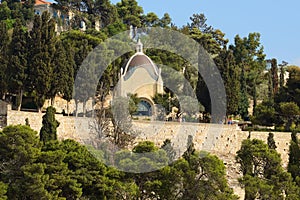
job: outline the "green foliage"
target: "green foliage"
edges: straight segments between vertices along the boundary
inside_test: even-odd
[[[122,0],[122,1],[117,3],[116,5],[119,16],[122,19],[123,23],[129,26],[131,25],[134,27],[141,27],[141,16],[143,12],[143,8],[140,6],[138,4],[136,0]]]
[[[239,100],[243,97],[240,97],[240,91],[241,87],[240,82],[240,71],[237,64],[235,63],[235,59],[232,51],[230,50],[226,50],[224,49],[219,55],[219,56],[214,59],[216,64],[218,67],[220,71],[223,81],[224,79],[224,84],[226,92],[227,111],[227,115],[237,115],[239,112]]]
[[[156,95],[152,98],[155,103],[155,104],[159,105],[161,109],[165,109],[162,111],[165,111],[167,115],[168,114],[171,112],[173,107],[179,107],[179,103],[177,98],[175,96],[171,96],[172,94],[170,93],[168,94],[154,94]]]
[[[8,80],[7,73],[7,67],[8,61],[7,63],[8,57],[8,53],[9,39],[7,27],[5,23],[1,21],[0,24],[0,98],[2,98],[5,94],[7,91],[7,86],[8,88],[7,81]]]
[[[267,142],[269,149],[274,149],[274,151],[277,147],[274,139],[274,134],[270,132],[267,139]]]
[[[120,147],[125,147],[131,143],[134,139],[135,137],[135,133],[132,129],[132,122],[129,111],[129,98],[123,97],[117,97],[119,98],[114,98],[111,109],[112,109],[113,116],[112,120],[113,126],[113,130],[111,135],[107,135],[110,137],[112,142]]]
[[[260,33],[250,33],[248,37],[240,38],[239,34],[235,38],[235,44],[229,47],[233,52],[235,59],[237,65],[242,69],[241,86],[241,98],[245,98],[248,93],[253,99],[253,110],[255,115],[256,110],[257,100],[257,89],[261,83],[263,79],[263,72],[265,68],[265,55],[263,51],[263,47],[260,42]],[[246,101],[242,99],[241,104],[243,108],[243,112],[239,113],[244,117],[245,117],[247,113],[245,113]]]
[[[291,129],[291,126],[293,122],[294,121],[296,116],[299,115],[300,111],[299,107],[296,103],[292,102],[283,102],[281,103],[280,104],[280,110],[281,114],[285,120],[285,130],[288,131]]]
[[[28,63],[30,63],[29,69],[30,79],[30,85],[34,96],[35,102],[40,112],[42,107],[47,96],[52,96],[49,93],[51,87],[51,83],[54,79],[53,74],[53,65],[52,60],[54,55],[55,47],[55,25],[53,19],[50,19],[50,15],[48,12],[44,12],[41,17],[38,15],[35,16],[32,29],[30,32],[30,38],[28,47],[30,50]]]
[[[256,199],[254,198],[264,199],[269,198],[274,199],[284,199],[285,194],[287,198],[291,198],[297,195],[295,184],[292,180],[290,174],[284,171],[281,165],[281,160],[280,155],[273,148],[275,147],[270,136],[269,139],[269,144],[271,148],[261,140],[255,139],[252,140],[248,139],[243,141],[241,148],[237,153],[236,160],[241,166],[240,170],[243,174],[243,177],[239,179],[239,181],[245,189],[245,199]]]
[[[25,88],[28,84],[28,78],[27,80],[28,72],[27,59],[28,53],[27,38],[27,34],[23,29],[20,20],[16,20],[14,27],[10,49],[9,62],[8,75],[9,91],[14,94],[17,94],[18,97],[17,104],[19,110],[22,102],[22,98],[23,92]]]
[[[125,24],[120,21],[117,21],[108,25],[104,28],[104,32],[110,37],[115,35],[119,33],[127,30],[127,28]]]
[[[31,129],[27,126],[17,125],[19,126],[9,126],[5,128],[0,133],[0,142],[1,146],[0,151],[0,157],[1,161],[4,165],[0,172],[1,174],[0,182],[8,183],[7,195],[8,199],[18,199],[27,198],[31,199],[32,195],[36,191],[38,192],[40,185],[33,185],[41,181],[41,177],[37,175],[40,172],[36,172],[36,177],[34,173],[31,180],[30,179],[28,170],[34,168],[34,164],[38,158],[40,154],[40,150],[41,146],[37,137],[37,133]],[[33,182],[31,186],[36,188],[38,190],[29,191],[27,182],[32,180]],[[24,177],[21,180],[20,177]],[[35,173],[35,170],[32,171]]]
[[[140,102],[140,98],[137,97],[137,94],[128,94],[129,98],[129,112],[131,116],[136,113],[137,109],[138,109],[138,105]]]
[[[59,122],[55,119],[55,115],[56,111],[54,107],[48,107],[44,116],[43,115],[43,119],[42,123],[43,125],[40,131],[40,140],[45,143],[46,142],[53,140],[57,140],[57,127],[59,126]]]
[[[288,101],[295,102],[299,107],[300,105],[300,69],[298,66],[289,66],[287,70],[289,73],[289,77],[287,81],[286,88],[287,86],[288,98],[289,98]]]
[[[9,7],[7,6],[7,2],[5,1],[1,3],[0,6],[0,21],[10,19],[11,15],[11,11]]]
[[[33,19],[34,15],[34,9],[33,9],[35,1],[31,0],[28,0],[21,3],[18,1],[10,0],[6,0],[1,2],[0,11],[0,20],[11,19],[17,19],[21,20],[23,26],[24,25],[25,25]]]
[[[3,200],[7,200],[6,191],[7,193],[7,187],[8,187],[5,183],[1,182],[0,183],[0,199]]]
[[[180,111],[186,114],[187,116],[192,117],[196,117],[196,116],[199,112],[203,112],[204,110],[204,106],[203,106],[199,103],[197,99],[190,96],[183,96],[179,98],[180,107]]]
[[[264,101],[261,104],[257,105],[255,115],[252,121],[256,124],[270,126],[274,125],[276,121],[276,112],[273,103],[268,102]]]
[[[163,149],[167,154],[169,161],[170,162],[174,161],[176,157],[176,153],[173,147],[172,146],[171,140],[167,139],[163,142],[163,146],[162,144],[161,149]]]
[[[294,180],[296,180],[297,177],[300,177],[300,152],[299,141],[297,136],[297,132],[296,131],[292,131],[291,136],[291,140],[289,150],[289,157],[288,168],[288,172],[290,172]]]

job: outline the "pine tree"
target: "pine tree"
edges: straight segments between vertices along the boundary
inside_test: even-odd
[[[255,139],[252,140],[248,139],[242,142],[241,149],[237,153],[236,159],[240,166],[240,170],[242,174],[243,172],[243,177],[238,180],[245,188],[245,200],[251,200],[260,197],[259,199],[265,199],[261,197],[267,197],[266,199],[276,199],[280,196],[286,195],[286,199],[294,199],[290,197],[296,195],[291,192],[294,188],[294,184],[289,174],[285,171],[281,165],[281,161],[280,154],[276,152],[276,150],[268,148],[270,147],[261,140]]]
[[[48,141],[55,140],[57,140],[57,127],[59,126],[59,122],[55,119],[55,115],[56,111],[55,108],[51,107],[48,107],[46,111],[46,113],[43,117],[42,125],[43,123],[43,125],[40,131],[40,140],[44,142],[44,143]]]

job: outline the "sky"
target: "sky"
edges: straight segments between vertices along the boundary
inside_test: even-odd
[[[241,37],[245,37],[252,32],[259,32],[261,35],[261,43],[264,47],[265,54],[267,59],[276,58],[280,64],[283,60],[292,65],[296,65],[300,66],[300,0],[252,0],[250,1],[236,0],[153,0],[137,0],[138,4],[143,7],[144,13],[153,12],[162,17],[164,13],[169,13],[174,24],[180,27],[190,22],[189,18],[196,13],[204,13],[207,19],[207,23],[216,29],[219,29],[226,34],[225,37],[229,40],[229,44],[234,43],[234,38],[237,34]],[[115,4],[121,0],[110,0]]]

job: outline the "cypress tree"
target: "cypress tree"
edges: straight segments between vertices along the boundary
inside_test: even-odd
[[[65,49],[63,47],[61,41],[58,41],[55,46],[56,47],[55,50],[53,62],[53,69],[52,73],[53,79],[51,82],[51,86],[48,95],[48,97],[51,98],[51,103],[53,107],[53,105],[54,99],[57,93],[61,93],[62,94],[66,83],[65,82],[67,77],[66,77],[68,72],[66,71],[67,65],[67,61]]]
[[[280,69],[280,80],[279,84],[280,88],[283,88],[285,80],[284,81],[284,77],[285,71],[283,66],[281,66]]]
[[[271,70],[272,86],[274,96],[276,93],[277,95],[278,89],[278,84],[279,86],[278,79],[278,72],[277,61],[274,57],[271,61]]]
[[[249,103],[246,89],[247,85],[246,84],[246,80],[244,71],[244,67],[242,67],[242,69],[240,81],[241,86],[240,84],[241,89],[239,103],[239,113],[242,117],[244,120],[248,115],[248,111]]]
[[[277,147],[274,139],[274,134],[270,132],[267,139],[267,142],[269,149],[274,149],[274,151]]]
[[[8,72],[9,80],[9,89],[11,93],[17,94],[17,106],[18,110],[20,110],[22,102],[22,98],[25,87],[27,80],[27,56],[28,52],[27,45],[27,33],[24,31],[20,20],[17,19],[15,24],[14,27],[11,44],[10,47],[10,55]]]
[[[4,99],[5,97],[5,92],[6,94],[8,84],[7,83],[7,77],[6,73],[5,73],[7,69],[8,53],[9,40],[7,28],[6,24],[4,22],[0,21],[0,100],[1,98]]]
[[[46,111],[46,113],[43,117],[42,123],[43,125],[40,131],[40,140],[44,142],[46,142],[52,140],[57,140],[57,127],[58,127],[60,123],[55,119],[55,115],[56,111],[55,108],[51,107],[48,107]]]
[[[67,101],[67,113],[69,116],[69,103],[73,97],[74,78],[74,70],[75,66],[74,55],[75,53],[69,43],[67,43],[64,45],[65,53],[67,61],[65,68],[66,72],[64,77],[65,81],[65,82],[62,93],[63,94],[63,98]]]
[[[274,102],[274,93],[273,88],[272,75],[270,71],[268,74],[268,94],[269,102]]]
[[[288,168],[288,172],[290,172],[294,180],[296,179],[296,177],[300,176],[300,154],[299,141],[297,137],[297,133],[296,131],[292,131],[291,136],[291,141],[289,149],[289,159]]]
[[[183,157],[183,158],[189,162],[190,162],[191,156],[195,154],[196,151],[195,148],[193,141],[193,137],[192,135],[188,135],[187,144],[187,150],[184,152]]]
[[[55,41],[55,25],[51,19],[50,21],[50,16],[48,12],[44,12],[41,17],[36,14],[33,25],[33,28],[30,33],[31,38],[30,43],[31,54],[30,52],[31,74],[30,72],[31,78],[32,88],[34,92],[34,98],[39,111],[40,112],[46,98],[50,96],[49,94],[51,83],[55,78],[53,75],[53,62],[55,47],[54,49]]]

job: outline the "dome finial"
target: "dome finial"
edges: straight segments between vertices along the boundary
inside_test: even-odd
[[[140,39],[138,39],[138,43],[136,45],[136,52],[144,53],[143,52],[143,45]]]

